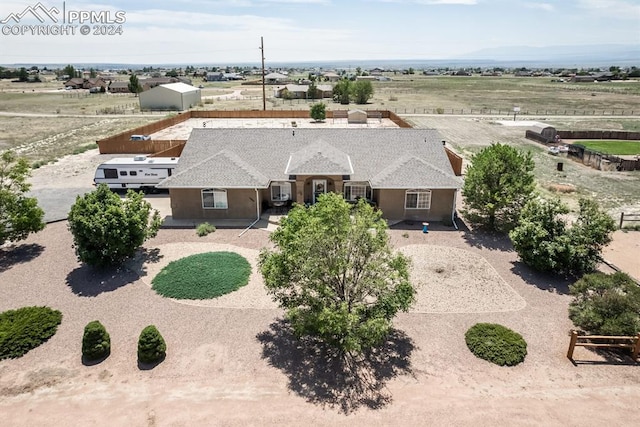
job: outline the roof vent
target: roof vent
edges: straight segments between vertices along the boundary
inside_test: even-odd
[[[144,155],[134,156],[134,161],[145,161],[147,157]]]

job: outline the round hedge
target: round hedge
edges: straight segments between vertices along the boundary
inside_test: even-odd
[[[90,322],[85,326],[82,344],[82,353],[85,358],[90,361],[100,360],[110,355],[110,337],[104,326],[99,321],[95,320],[95,321]]]
[[[468,347],[472,353],[478,357],[501,366],[513,366],[519,364],[524,360],[527,353],[527,344],[521,335],[499,324],[479,323],[470,328],[465,335],[465,340]]]
[[[141,333],[138,342],[138,361],[142,363],[157,363],[162,361],[166,356],[166,344],[161,334],[154,325],[146,326]]]
[[[25,307],[14,310],[10,310],[0,313],[0,360],[8,358],[17,358],[22,356],[31,350],[39,346],[45,342],[56,333],[58,325],[61,323],[62,315],[60,311],[44,307]]]
[[[187,257],[171,262],[156,275],[152,281],[152,288],[158,293],[164,296],[179,299],[211,299],[232,292],[247,284],[251,271],[251,266],[247,260],[239,254],[231,252],[208,252]]]

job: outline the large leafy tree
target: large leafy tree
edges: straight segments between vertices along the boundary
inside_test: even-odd
[[[101,184],[97,189],[82,196],[78,196],[68,216],[69,228],[73,235],[75,251],[79,260],[89,265],[101,267],[115,265],[132,256],[138,247],[142,245],[147,239],[155,236],[161,224],[161,219],[157,210],[152,210],[151,205],[143,199],[143,193],[129,190],[123,200],[109,189],[107,185]]]
[[[577,218],[569,228],[564,216],[570,211],[559,199],[531,199],[522,211],[519,224],[509,234],[515,249],[524,263],[537,270],[571,274],[577,276],[594,271],[600,259],[602,248],[611,241],[611,234],[615,227],[613,219],[592,200],[581,198],[579,202],[579,210]]]
[[[37,199],[26,196],[31,186],[27,181],[31,171],[28,161],[23,158],[17,158],[13,152],[5,150],[0,158],[0,246],[8,241],[17,241],[25,239],[30,233],[42,230],[45,226],[43,219],[44,213],[37,203]]]
[[[296,335],[311,335],[348,354],[358,354],[381,343],[390,331],[392,319],[398,311],[406,311],[414,301],[415,291],[409,280],[409,258],[390,250],[386,221],[381,218],[381,214],[363,201],[354,206],[348,203],[339,194],[329,193],[319,197],[319,202],[309,207],[296,205],[271,237],[276,250],[262,250],[259,263],[268,292],[283,307]]]
[[[353,83],[352,88],[352,94],[356,104],[366,104],[371,97],[372,97],[374,92],[372,82],[364,80],[360,80]]]
[[[619,272],[609,275],[600,272],[586,275],[570,286],[570,293],[575,297],[569,307],[569,318],[573,321],[574,325],[591,334],[602,335],[634,335],[640,332],[640,288],[628,275]]]
[[[486,227],[491,230],[506,231],[512,228],[517,222],[520,211],[525,204],[532,196],[535,186],[533,171],[534,163],[530,153],[524,153],[512,147],[497,143],[485,148],[471,158],[471,163],[466,172],[463,190],[465,206],[463,212],[468,220],[472,223]]]
[[[333,99],[335,102],[339,102],[344,105],[348,105],[350,102],[352,86],[352,82],[344,77],[334,86],[333,91]]]

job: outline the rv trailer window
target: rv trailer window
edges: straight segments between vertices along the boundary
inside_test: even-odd
[[[137,176],[137,172],[135,171],[131,171],[128,173],[132,176]]]
[[[117,169],[105,168],[104,171],[104,175],[106,179],[114,179],[118,178]]]
[[[127,176],[127,171],[121,171],[118,173],[122,176]]]

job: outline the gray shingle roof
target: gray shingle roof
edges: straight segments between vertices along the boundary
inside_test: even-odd
[[[320,139],[291,154],[286,168],[285,173],[289,175],[311,175],[315,174],[330,175],[349,175],[354,173],[349,155]]]
[[[340,128],[320,129],[298,128],[294,132],[290,129],[196,129],[192,131],[173,176],[164,181],[160,186],[164,188],[266,188],[270,181],[287,181],[292,174],[328,174],[320,169],[329,167],[337,175],[348,175],[351,181],[370,181],[373,188],[460,188],[461,182],[454,174],[441,142],[442,138],[435,129],[348,129]],[[318,172],[313,172],[314,160],[318,161]]]

